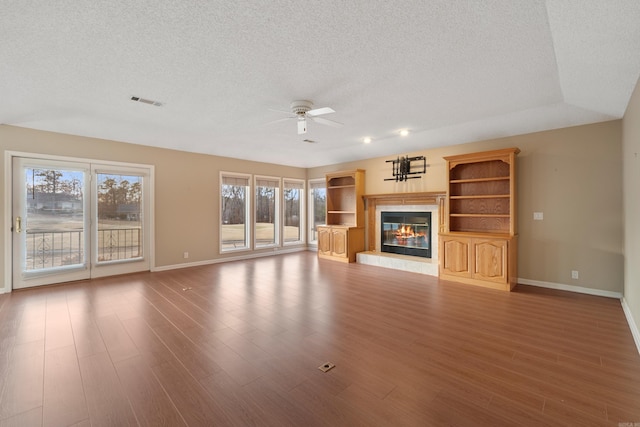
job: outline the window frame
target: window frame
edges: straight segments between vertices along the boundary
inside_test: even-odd
[[[309,228],[307,230],[308,239],[308,244],[313,245],[318,245],[317,237],[316,239],[313,238],[315,233],[314,232],[314,227],[318,225],[326,225],[326,215],[324,223],[320,224],[315,224],[315,199],[312,193],[315,189],[320,188],[325,188],[325,204],[326,202],[326,178],[307,179],[307,193],[308,197],[307,218],[308,218],[307,223]],[[325,216],[326,214],[326,205],[325,207]],[[322,183],[322,186],[317,185]]]
[[[306,182],[304,179],[286,178],[282,178],[282,195],[281,199],[282,209],[282,242],[283,246],[299,245],[304,243],[306,239],[306,192]],[[299,197],[298,204],[299,210],[298,214],[299,222],[298,228],[299,232],[298,240],[292,241],[286,241],[285,229],[286,223],[285,218],[287,213],[285,195],[285,190],[287,190],[287,183],[301,186],[299,187]]]
[[[221,171],[220,174],[220,183],[219,187],[220,193],[220,207],[219,211],[220,215],[219,222],[219,253],[226,253],[244,251],[251,251],[252,234],[251,231],[252,230],[253,218],[251,214],[252,210],[252,175],[240,173]],[[244,215],[244,245],[241,247],[225,248],[223,238],[223,226],[225,225],[223,221],[224,216],[223,187],[225,178],[244,180],[246,181],[244,200],[245,204]]]
[[[91,166],[92,188],[92,207],[94,215],[98,215],[99,211],[99,175],[127,175],[139,177],[140,195],[139,210],[141,226],[141,238],[142,253],[140,256],[131,258],[111,260],[99,260],[98,236],[99,226],[95,226],[92,247],[92,263],[96,267],[137,262],[145,259],[148,249],[148,242],[146,234],[149,234],[148,225],[144,222],[148,221],[150,206],[150,200],[148,194],[150,190],[150,174],[148,169],[131,166],[111,166],[100,164],[95,164]],[[96,216],[95,220],[99,225],[100,219]]]
[[[254,231],[253,250],[259,250],[269,248],[276,248],[281,246],[281,234],[280,230],[282,222],[280,209],[282,188],[282,178],[280,177],[260,175],[254,175],[253,180],[253,197],[255,206],[253,210],[253,227]],[[258,223],[257,214],[257,207],[258,187],[264,187],[258,184],[259,181],[270,181],[277,182],[278,185],[270,188],[275,188],[274,210],[273,214],[274,224],[273,222],[274,233],[273,242],[258,245],[258,238],[257,227]]]

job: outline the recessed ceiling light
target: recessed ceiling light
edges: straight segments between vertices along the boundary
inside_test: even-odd
[[[364,143],[367,144],[371,143],[371,141],[372,141],[370,137],[365,137],[363,140]]]
[[[401,136],[407,136],[409,133],[410,132],[406,129],[401,129],[403,130],[399,130],[401,131],[399,132]]]

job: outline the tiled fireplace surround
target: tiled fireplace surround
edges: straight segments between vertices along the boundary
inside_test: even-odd
[[[358,263],[425,274],[434,276],[438,276],[438,231],[443,225],[445,193],[426,192],[422,193],[398,193],[371,195],[364,195],[366,210],[366,251],[356,254]],[[382,211],[407,212],[431,212],[432,219],[431,234],[432,258],[425,258],[381,252],[380,243],[380,223]]]

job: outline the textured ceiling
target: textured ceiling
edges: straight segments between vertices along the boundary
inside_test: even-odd
[[[640,0],[492,0],[338,1],[238,0],[232,1],[176,0],[1,0],[0,21],[0,123],[24,127],[302,167],[312,167],[467,142],[621,118],[640,73]],[[292,100],[309,99],[318,107],[330,106],[337,112],[325,117],[345,124],[340,129],[310,122],[308,134],[297,135],[295,120],[272,123],[285,115],[271,110],[288,110]],[[161,102],[161,107],[130,101],[132,95]],[[402,127],[411,130],[408,137],[397,136]],[[366,135],[372,138],[370,145],[361,142]],[[315,140],[316,144],[303,143],[304,138]]]

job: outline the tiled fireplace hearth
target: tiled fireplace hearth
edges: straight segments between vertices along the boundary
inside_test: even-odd
[[[442,193],[396,193],[364,196],[367,210],[366,241],[367,251],[357,253],[357,263],[438,276],[438,232],[441,225],[444,205],[445,193]],[[382,212],[390,212],[430,212],[432,220],[430,232],[431,236],[431,258],[427,258],[381,252],[381,220]]]

